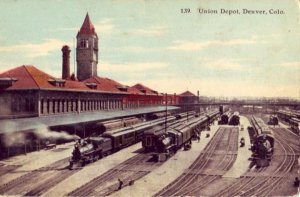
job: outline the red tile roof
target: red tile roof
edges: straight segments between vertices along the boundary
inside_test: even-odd
[[[77,36],[80,35],[84,34],[85,35],[94,35],[98,36],[97,35],[95,31],[94,25],[92,24],[90,19],[88,13],[87,13],[84,21],[81,27],[79,32],[78,32]]]
[[[131,87],[137,89],[142,92],[148,94],[158,94],[158,92],[152,89],[147,87],[142,84],[139,83]]]
[[[0,74],[0,78],[3,77],[12,77],[17,78],[17,81],[11,86],[6,89],[39,89],[41,85],[42,86],[51,87],[51,84],[48,83],[48,79],[53,79],[55,78],[39,70],[32,66],[27,66],[23,65],[23,66],[18,67],[5,72]],[[46,80],[46,83],[42,82]]]
[[[178,95],[181,96],[197,96],[189,91],[186,91]]]
[[[29,65],[23,65],[10,70],[0,74],[0,78],[15,78],[18,80],[10,86],[6,88],[7,90],[28,89],[44,89],[61,90],[80,91],[103,92],[125,94],[139,94],[144,95],[145,93],[140,90],[146,89],[146,94],[152,94],[153,94],[153,90],[142,85],[138,84],[132,87],[127,86],[117,82],[111,79],[97,76],[92,77],[83,81],[65,80],[58,79],[40,70],[33,66]],[[62,86],[55,86],[54,82],[61,83],[65,84]],[[96,88],[92,89],[86,85],[90,84]]]

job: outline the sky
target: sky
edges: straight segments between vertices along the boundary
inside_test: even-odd
[[[189,1],[169,0],[112,0],[108,1],[50,0],[45,1],[31,0],[24,1],[18,0],[0,1],[0,73],[21,65],[32,65],[55,77],[61,77],[61,47],[66,44],[71,47],[71,71],[74,72],[74,43],[87,11],[99,37],[99,52],[98,75],[110,78],[127,85],[141,83],[160,92],[175,93],[179,94],[187,90],[196,93],[198,89],[201,96],[234,97],[248,96],[253,97],[288,97],[300,99],[300,12],[298,0],[266,0],[262,1],[246,0],[193,0]],[[244,14],[243,9],[265,11],[266,14]],[[221,13],[221,9],[228,10],[239,10],[239,14]],[[216,14],[199,13],[199,9],[208,10],[217,10]],[[278,9],[283,14],[271,14]],[[191,13],[182,13],[189,9]]]

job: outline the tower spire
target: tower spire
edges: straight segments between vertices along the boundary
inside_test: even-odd
[[[77,35],[77,36],[80,35],[84,35],[82,34],[89,35],[94,35],[98,36],[97,35],[95,31],[94,25],[92,23],[88,14],[88,11],[86,15],[86,16],[82,25]]]

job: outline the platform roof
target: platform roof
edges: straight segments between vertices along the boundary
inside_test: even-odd
[[[119,110],[115,111],[105,111],[89,112],[69,114],[55,115],[44,117],[23,118],[19,119],[0,120],[0,133],[7,132],[12,132],[22,130],[27,130],[32,129],[43,128],[53,126],[86,123],[84,122],[102,121],[115,118],[119,118],[137,115],[158,112],[165,111],[165,106],[155,106],[151,107],[144,107],[132,109]],[[168,110],[174,110],[180,108],[173,106],[168,106]]]

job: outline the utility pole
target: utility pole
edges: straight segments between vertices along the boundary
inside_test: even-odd
[[[167,110],[168,100],[167,102],[168,98],[167,100],[167,94],[165,94],[165,133],[167,130]]]

